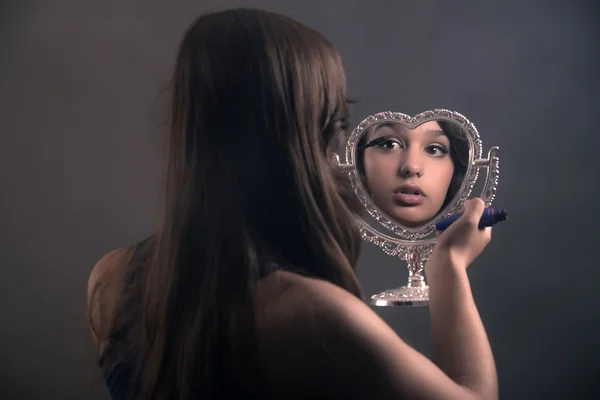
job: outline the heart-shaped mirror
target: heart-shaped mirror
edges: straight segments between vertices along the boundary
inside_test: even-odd
[[[428,301],[428,289],[423,274],[423,267],[430,254],[436,241],[435,231],[437,223],[456,214],[471,193],[482,168],[488,170],[480,197],[489,208],[494,198],[499,176],[498,147],[491,147],[487,158],[482,158],[482,144],[476,127],[460,113],[442,109],[437,109],[421,113],[413,117],[397,112],[382,112],[367,117],[353,130],[346,147],[346,163],[341,165],[336,155],[334,161],[348,173],[356,194],[371,218],[370,222],[364,219],[359,220],[362,238],[377,245],[388,255],[399,257],[408,263],[409,276],[407,285],[371,296],[372,304],[379,306],[403,306],[426,305]],[[378,224],[390,232],[386,234],[376,229]]]

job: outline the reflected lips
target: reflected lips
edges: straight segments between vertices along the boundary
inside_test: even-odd
[[[419,187],[415,185],[402,185],[394,191],[394,198],[399,205],[408,207],[420,205],[423,202],[425,195]]]

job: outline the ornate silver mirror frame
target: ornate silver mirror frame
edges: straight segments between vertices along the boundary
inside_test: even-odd
[[[482,144],[477,129],[469,120],[459,113],[443,109],[436,109],[423,112],[413,117],[397,112],[381,112],[367,117],[354,129],[347,143],[345,151],[345,164],[341,164],[337,155],[333,157],[334,163],[348,173],[356,195],[371,217],[398,237],[393,237],[378,231],[361,218],[358,222],[363,239],[378,246],[388,255],[398,257],[407,262],[409,274],[407,285],[371,296],[371,304],[378,306],[411,306],[428,305],[429,291],[423,274],[424,266],[432,251],[436,241],[435,232],[435,224],[440,220],[451,216],[461,209],[464,202],[470,195],[479,175],[479,170],[484,168],[487,172],[484,185],[480,197],[488,208],[494,199],[499,179],[499,161],[497,154],[499,147],[491,147],[486,158],[482,158]],[[440,120],[452,122],[459,125],[466,133],[469,143],[469,162],[464,180],[454,199],[431,220],[416,228],[409,228],[400,225],[375,205],[363,184],[357,168],[357,148],[363,134],[373,125],[388,122],[399,123],[410,129],[432,120]]]

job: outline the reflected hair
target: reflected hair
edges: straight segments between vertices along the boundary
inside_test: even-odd
[[[450,156],[454,167],[454,171],[442,208],[446,207],[456,196],[464,180],[468,168],[469,156],[469,142],[463,129],[455,123],[449,121],[441,120],[438,123],[450,142]]]
[[[122,297],[111,331],[112,340],[126,327],[134,327],[128,340],[120,342],[120,357],[136,354],[136,399],[263,398],[268,386],[261,372],[253,299],[255,285],[265,264],[287,265],[339,286],[360,298],[362,293],[354,271],[362,243],[355,220],[358,209],[347,177],[337,171],[326,156],[345,138],[348,118],[345,77],[339,53],[321,34],[287,17],[261,10],[235,9],[203,15],[190,25],[180,45],[170,85],[171,99],[162,219],[152,240],[145,242],[150,258],[129,271],[132,284]],[[118,357],[104,367],[107,371],[119,361]]]

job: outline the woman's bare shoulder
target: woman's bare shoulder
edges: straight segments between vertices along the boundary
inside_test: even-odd
[[[98,287],[114,283],[114,281],[117,277],[116,273],[119,267],[126,262],[132,251],[128,248],[120,248],[111,251],[102,256],[96,263],[92,269],[88,281],[88,299]]]
[[[269,376],[281,396],[287,398],[305,398],[310,396],[332,398],[412,398],[417,397],[425,399],[472,399],[473,395],[452,381],[428,359],[405,343],[362,299],[331,283],[316,279],[283,274],[278,278],[274,276],[267,279],[280,280],[284,289],[270,306],[264,307],[258,325],[263,355]]]
[[[277,272],[265,280],[261,289],[264,297],[257,317],[261,350],[270,380],[276,386],[274,390],[284,398],[304,398],[317,394],[332,398],[349,393],[339,386],[345,379],[352,378],[354,374],[349,372],[347,360],[358,346],[355,325],[351,318],[352,314],[366,314],[367,320],[374,314],[362,300],[332,283],[285,272]]]
[[[89,276],[87,288],[88,316],[94,342],[99,345],[103,342],[108,333],[116,305],[117,300],[123,277],[121,268],[126,265],[131,255],[131,248],[121,248],[110,251],[99,259],[92,269]]]
[[[110,251],[102,256],[95,264],[89,277],[99,279],[111,272],[130,255],[132,249],[128,248],[119,248]]]
[[[335,318],[342,318],[349,310],[358,311],[370,311],[363,301],[347,291],[336,285],[320,279],[309,277],[286,271],[277,271],[259,283],[257,300],[259,316],[264,318],[266,322],[272,322],[279,326],[298,323],[305,326],[303,318],[308,318],[312,321],[322,324]]]

